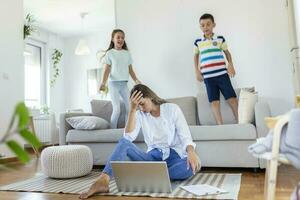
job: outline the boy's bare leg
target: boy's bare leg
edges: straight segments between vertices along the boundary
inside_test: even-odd
[[[212,109],[214,116],[215,119],[218,125],[224,124],[223,123],[222,118],[220,110],[220,101],[212,101],[211,104]]]
[[[94,182],[87,192],[84,192],[80,194],[79,198],[82,199],[86,199],[90,197],[96,193],[105,193],[109,192],[109,182],[110,178],[109,175],[105,174],[106,173],[101,173],[100,177]]]
[[[229,104],[231,108],[233,113],[237,123],[238,121],[238,102],[236,98],[234,96],[233,98],[229,98],[227,101]]]

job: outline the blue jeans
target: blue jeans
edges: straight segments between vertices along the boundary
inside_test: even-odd
[[[109,91],[112,103],[112,107],[113,109],[111,117],[111,128],[117,128],[118,121],[121,111],[121,104],[120,97],[121,97],[124,103],[126,112],[125,115],[125,122],[127,121],[127,117],[129,109],[129,92],[127,86],[127,81],[110,81],[108,84]]]
[[[111,166],[110,161],[121,161],[128,160],[128,158],[133,161],[162,161],[162,152],[157,149],[154,149],[148,152],[149,153],[144,152],[140,149],[134,144],[128,140],[124,138],[120,139],[111,156],[107,162],[103,171],[103,172],[107,174],[111,177],[113,177],[112,167]],[[193,174],[191,167],[187,168],[187,158],[182,158],[178,155],[174,149],[170,149],[170,155],[165,161],[167,164],[169,175],[171,180],[181,180],[186,179],[192,176]]]

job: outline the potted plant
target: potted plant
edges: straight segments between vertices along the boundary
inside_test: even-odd
[[[34,19],[33,15],[29,14],[27,14],[25,20],[23,31],[23,39],[25,39],[29,36],[34,32],[36,31],[36,28],[34,26],[35,19]]]
[[[50,107],[49,109],[48,105],[44,104],[45,105],[42,105],[40,109],[40,113],[42,113],[44,115],[49,115],[50,113]]]
[[[51,79],[50,84],[52,86],[54,86],[55,83],[59,75],[60,75],[59,64],[61,60],[61,58],[63,54],[62,52],[55,48],[53,54],[52,52],[52,56],[51,60],[52,58],[53,68],[53,75]]]

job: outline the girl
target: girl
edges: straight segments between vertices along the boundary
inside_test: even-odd
[[[85,199],[96,193],[100,192],[104,193],[109,191],[109,181],[113,176],[112,169],[110,161],[123,161],[128,158],[133,161],[164,161],[167,163],[170,179],[175,180],[184,180],[194,175],[200,168],[200,161],[195,151],[195,144],[192,140],[191,134],[181,109],[176,104],[168,103],[156,95],[151,89],[144,85],[138,84],[131,90],[130,99],[130,103],[131,105],[127,123],[124,132],[124,137],[120,139],[111,156],[108,160],[100,176],[87,192],[82,193],[79,198]],[[148,148],[146,153],[142,150],[133,143],[132,143],[137,137],[140,132],[142,130],[145,142]]]
[[[126,118],[129,110],[129,101],[128,103],[129,95],[127,84],[130,75],[136,84],[140,83],[136,76],[132,66],[132,60],[125,41],[125,33],[119,29],[114,29],[111,35],[111,41],[109,46],[104,56],[104,71],[102,81],[100,87],[100,91],[105,91],[108,78],[109,78],[108,87],[110,93],[112,104],[113,111],[111,118],[111,128],[117,128],[118,121],[120,114],[121,110],[120,101],[120,96],[125,104],[126,114]]]

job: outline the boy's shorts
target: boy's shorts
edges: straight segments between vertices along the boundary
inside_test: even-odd
[[[229,77],[227,73],[225,74],[220,76],[204,79],[204,83],[205,83],[208,96],[209,102],[215,101],[219,101],[220,99],[220,90],[226,100],[230,98],[236,97],[236,94],[233,88]]]

